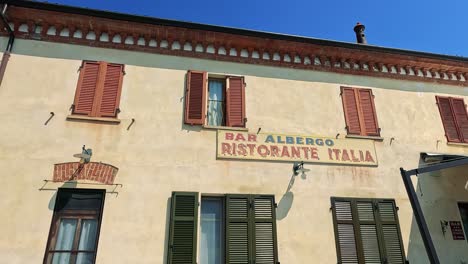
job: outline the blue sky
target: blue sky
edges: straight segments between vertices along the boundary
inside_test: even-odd
[[[464,0],[450,0],[446,1],[428,0],[423,1],[399,0],[386,1],[376,0],[327,0],[323,1],[315,0],[239,0],[235,1],[209,0],[190,1],[186,0],[83,0],[55,0],[49,2],[75,6],[171,19],[264,31],[349,42],[355,42],[353,27],[358,21],[366,25],[366,35],[369,44],[380,46],[413,50],[468,57],[468,23],[467,19],[468,1]]]

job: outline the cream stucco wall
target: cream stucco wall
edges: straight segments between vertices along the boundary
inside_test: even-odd
[[[53,164],[76,160],[71,156],[85,145],[93,149],[93,161],[101,161],[119,167],[116,182],[124,185],[117,189],[119,195],[107,194],[98,249],[97,263],[165,263],[168,203],[172,191],[194,191],[202,193],[257,193],[274,194],[279,205],[277,224],[280,262],[288,264],[305,263],[337,263],[330,203],[330,196],[393,198],[399,207],[399,215],[405,247],[407,253],[412,221],[412,213],[399,172],[399,167],[413,168],[419,165],[419,153],[424,151],[444,153],[467,154],[467,147],[447,146],[434,95],[454,94],[468,101],[468,90],[460,87],[346,75],[212,61],[33,41],[17,40],[0,91],[0,167],[3,175],[0,179],[0,207],[5,216],[0,219],[0,254],[5,263],[37,263],[42,261],[54,205],[55,191],[39,191],[44,179],[52,179]],[[311,170],[305,179],[297,178],[290,194],[284,197],[291,175],[292,164],[281,162],[256,162],[216,160],[216,131],[183,125],[183,103],[185,75],[188,68],[212,72],[244,75],[247,85],[246,92],[247,126],[250,131],[257,131],[260,126],[264,132],[334,136],[346,134],[340,94],[340,84],[372,88],[375,96],[376,111],[384,140],[375,142],[379,167],[357,167],[330,165],[307,165]],[[83,59],[102,60],[126,64],[120,108],[121,124],[117,125],[66,120],[75,91],[79,67]],[[467,259],[466,247],[456,251]],[[46,126],[51,111],[56,114]],[[127,130],[132,118],[137,121]],[[466,197],[468,192],[459,192],[460,197]],[[59,186],[48,184],[53,189]]]

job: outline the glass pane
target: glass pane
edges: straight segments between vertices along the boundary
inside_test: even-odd
[[[467,242],[468,240],[468,203],[459,203],[459,208],[462,220],[465,233],[466,238],[467,236]]]
[[[223,228],[224,224],[223,213],[223,203],[222,199],[202,198],[201,211],[201,225],[200,248],[200,264],[219,264],[223,263],[224,255],[224,235]]]
[[[94,254],[92,253],[78,253],[77,257],[76,264],[93,264],[94,262],[93,263]]]
[[[211,101],[209,101],[208,108],[208,125],[215,126],[222,126],[223,124],[223,119],[224,113],[223,115],[224,109],[223,102]]]
[[[208,115],[208,125],[215,126],[222,126],[224,117],[224,80],[209,80],[209,84]]]
[[[56,242],[55,246],[55,250],[72,250],[73,243],[78,220],[76,219],[67,219],[65,218],[60,220],[60,223]],[[54,258],[55,260],[55,255]]]
[[[224,80],[209,80],[209,100],[223,101],[224,99]]]
[[[85,219],[87,220],[82,220],[80,237],[78,250],[90,250],[94,251],[96,241],[97,225],[97,220],[95,219]]]
[[[53,255],[52,264],[68,264],[70,263],[71,253],[54,253]]]
[[[68,190],[59,190],[57,203],[55,206],[55,211],[66,210],[71,210],[76,209],[85,210],[89,209],[90,210],[100,210],[101,205],[102,201],[102,193],[90,192],[75,192]]]

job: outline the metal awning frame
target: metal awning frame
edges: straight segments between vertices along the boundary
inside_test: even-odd
[[[427,254],[431,264],[440,264],[430,233],[421,208],[416,192],[411,180],[411,176],[416,175],[416,176],[423,173],[427,173],[460,166],[468,164],[468,157],[464,157],[450,161],[445,161],[440,163],[419,168],[410,170],[405,170],[401,167],[400,170],[407,193],[413,210],[414,216],[418,225]]]

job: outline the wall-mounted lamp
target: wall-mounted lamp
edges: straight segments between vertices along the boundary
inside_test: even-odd
[[[310,169],[305,169],[304,166],[304,162],[303,161],[299,162],[295,162],[293,166],[293,172],[296,177],[299,173],[300,172],[304,174],[306,172],[310,171]]]
[[[82,153],[72,155],[75,156],[73,157],[80,158],[80,164],[89,163],[92,155],[92,149],[86,149],[85,146],[84,144],[82,148]]]
[[[444,236],[445,238],[446,231],[447,233],[448,221],[442,220],[440,221],[441,227],[441,229]]]

